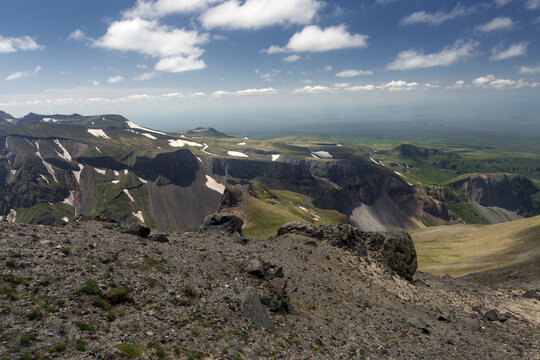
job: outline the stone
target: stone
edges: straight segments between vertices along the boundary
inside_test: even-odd
[[[246,267],[246,272],[249,274],[258,278],[263,278],[265,277],[265,273],[263,265],[259,258],[255,257],[253,257],[247,262]]]
[[[229,213],[217,213],[205,217],[203,224],[198,231],[203,232],[209,230],[221,230],[233,234],[236,232],[239,234],[242,232],[243,220],[239,218],[233,214]]]
[[[423,332],[427,334],[429,334],[429,332],[428,325],[421,319],[417,317],[411,317],[406,320],[406,323],[411,326],[421,330]]]
[[[440,314],[437,318],[438,321],[446,322],[446,323],[450,322],[450,316],[445,314]]]
[[[280,236],[287,234],[294,233],[298,233],[308,235],[306,236],[314,235],[317,229],[312,225],[304,222],[294,221],[281,226],[277,231],[277,235]]]
[[[484,318],[490,321],[498,321],[499,319],[499,318],[498,314],[496,310],[489,310],[484,314]]]
[[[247,287],[242,294],[242,316],[262,328],[272,332],[276,331],[275,326],[264,308],[258,295],[254,289],[250,287]]]
[[[538,291],[539,290],[527,290],[529,291],[525,291],[522,295],[523,298],[540,300],[540,295]]]
[[[162,243],[168,243],[169,241],[168,237],[164,234],[154,234],[149,238],[153,241],[159,242]]]
[[[151,229],[143,225],[135,223],[132,223],[128,228],[124,230],[124,233],[126,233],[138,236],[143,238],[147,238],[150,235]]]

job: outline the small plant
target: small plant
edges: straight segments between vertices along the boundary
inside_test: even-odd
[[[39,311],[33,311],[26,314],[26,318],[30,320],[38,320],[42,318],[44,314]]]
[[[113,322],[116,318],[115,314],[111,312],[107,313],[106,317],[109,322]]]
[[[192,336],[196,337],[200,335],[200,331],[196,329],[193,329],[191,332]]]
[[[111,305],[108,301],[104,299],[100,296],[95,296],[92,302],[92,306],[93,305],[107,311],[111,309]]]
[[[121,287],[116,289],[111,293],[107,295],[107,298],[111,304],[115,305],[124,303],[132,301],[130,296],[131,292],[131,289],[127,287],[123,286]]]
[[[62,255],[63,253],[66,256],[70,255],[71,251],[69,248],[61,248]]]
[[[36,334],[32,333],[30,334],[29,334],[21,336],[20,340],[20,344],[24,346],[28,345],[29,344],[37,338]]]
[[[86,351],[86,345],[84,340],[82,339],[78,339],[75,345],[75,349],[78,351],[82,352]]]
[[[160,344],[150,342],[152,343],[148,343],[147,347],[150,349],[153,349],[155,354],[157,358],[161,359],[165,359],[166,354],[165,350]]]
[[[54,351],[57,352],[62,352],[66,350],[66,345],[64,344],[57,344],[56,346],[55,344]]]
[[[115,347],[120,351],[123,356],[129,359],[134,359],[140,357],[142,354],[142,348],[140,345],[136,344],[117,344]]]
[[[88,244],[88,246],[90,249],[94,249],[96,246],[96,244],[95,243],[92,243]]]
[[[6,266],[10,268],[14,268],[16,267],[16,263],[15,261],[10,259],[11,260],[8,260],[5,262]]]
[[[87,295],[101,295],[101,288],[100,290],[98,283],[94,280],[91,279],[87,280],[83,286],[79,291]]]
[[[88,324],[84,322],[76,322],[76,324],[80,331],[85,332],[94,332],[95,330],[95,328],[91,325]]]
[[[198,294],[197,293],[193,288],[193,287],[189,285],[185,285],[183,288],[183,291],[185,295],[192,298],[197,297]]]

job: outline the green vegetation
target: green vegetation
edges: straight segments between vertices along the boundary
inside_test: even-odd
[[[460,276],[505,265],[518,263],[533,259],[540,249],[540,215],[532,218],[492,225],[462,225],[440,226],[414,230],[411,234],[415,244],[418,258],[419,270],[429,272],[433,274],[440,275],[447,273],[453,276]]]
[[[87,295],[101,295],[101,288],[100,290],[98,283],[94,280],[91,279],[87,280],[83,286],[83,287],[78,291]]]
[[[465,194],[458,190],[446,186],[444,189],[445,203],[450,210],[451,210],[464,221],[469,224],[488,224],[488,222],[485,218],[481,216],[468,204],[468,200]]]
[[[83,339],[79,339],[76,341],[75,348],[76,350],[82,352],[86,351],[86,344],[84,340]]]
[[[56,344],[54,348],[54,351],[57,352],[62,352],[66,350],[66,345],[64,344]]]
[[[30,334],[24,335],[20,337],[20,344],[24,346],[26,346],[32,342],[32,341],[36,340],[37,336],[36,334],[32,333]]]
[[[117,344],[115,347],[120,351],[121,355],[125,357],[125,358],[132,359],[138,358],[142,355],[143,351],[143,349],[140,345],[136,344]]]

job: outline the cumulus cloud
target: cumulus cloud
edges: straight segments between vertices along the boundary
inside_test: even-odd
[[[150,80],[151,79],[155,77],[156,73],[154,72],[148,72],[139,75],[133,78],[133,80],[140,81]]]
[[[309,24],[315,17],[319,9],[323,6],[323,2],[316,0],[246,0],[242,2],[238,0],[229,0],[209,9],[202,14],[199,19],[205,28],[210,29],[214,28],[233,29],[257,29],[278,24]]]
[[[119,76],[113,76],[108,78],[107,82],[110,84],[115,84],[120,82],[124,80],[124,78],[123,77],[118,75]]]
[[[87,39],[87,37],[85,33],[81,30],[79,29],[75,29],[67,38],[67,40],[71,40],[80,41]]]
[[[297,93],[322,93],[332,91],[332,89],[326,86],[319,85],[311,86],[310,87],[309,85],[302,88],[296,89],[292,92]]]
[[[526,4],[525,5],[527,9],[532,10],[539,9],[540,7],[540,0],[527,0]]]
[[[363,48],[367,47],[367,42],[368,36],[360,34],[352,34],[347,31],[347,27],[343,24],[336,26],[332,26],[325,29],[322,29],[315,25],[306,26],[306,27],[292,36],[285,47],[281,47],[274,45],[263,51],[269,54],[288,52],[320,52],[343,49],[350,48]]]
[[[487,23],[482,25],[477,26],[477,30],[481,31],[482,32],[490,32],[495,31],[512,29],[515,25],[515,23],[511,18],[507,17],[496,17]]]
[[[365,75],[372,75],[373,73],[372,71],[368,70],[360,70],[348,69],[340,72],[335,75],[337,77],[355,77]]]
[[[520,69],[520,73],[527,74],[529,74],[540,73],[540,63],[534,66],[521,66]]]
[[[416,82],[408,82],[401,80],[395,80],[384,84],[384,88],[385,88],[389,91],[409,91],[414,89],[418,87],[420,84]]]
[[[137,0],[136,5],[123,13],[125,18],[134,18],[138,17],[147,18],[157,18],[176,13],[187,13],[201,11],[207,8],[210,4],[218,2],[218,0],[156,0],[157,1],[149,0]]]
[[[94,42],[94,46],[121,51],[132,51],[161,58],[155,66],[156,71],[179,72],[203,69],[206,65],[200,57],[204,51],[198,46],[207,42],[209,38],[208,34],[200,34],[196,31],[174,28],[164,25],[160,25],[157,21],[135,18],[113,22],[109,27],[105,35]]]
[[[369,85],[363,85],[351,86],[344,89],[351,92],[366,91],[371,91],[375,89],[375,86],[371,84],[367,84]]]
[[[274,94],[278,92],[274,88],[268,87],[270,88],[254,88],[242,90],[234,91],[230,91],[218,90],[213,92],[212,94],[217,97],[228,96],[238,96],[259,95],[263,95]]]
[[[425,11],[421,11],[413,13],[403,18],[400,22],[401,25],[410,25],[420,23],[426,23],[434,25],[438,25],[455,18],[468,15],[473,13],[477,10],[477,6],[466,7],[458,3],[452,10],[448,12],[441,10],[434,13],[429,13]]]
[[[530,84],[522,79],[516,80],[497,78],[492,74],[490,74],[485,76],[479,77],[473,80],[472,83],[474,86],[485,89],[516,89],[526,87],[530,85]]]
[[[6,77],[5,80],[9,81],[18,79],[26,77],[31,77],[37,75],[37,73],[39,73],[41,69],[41,66],[37,66],[33,71],[29,71],[17,72],[11,74]]]
[[[491,53],[492,53],[489,59],[493,61],[503,60],[515,57],[523,56],[527,54],[527,49],[529,42],[521,42],[519,43],[515,43],[511,44],[508,48],[504,49],[499,45],[492,49]]]
[[[294,54],[286,57],[282,58],[282,61],[287,62],[295,62],[301,58],[301,56]]]
[[[440,66],[448,66],[464,58],[473,56],[478,43],[473,41],[465,42],[458,40],[453,45],[445,47],[439,53],[424,54],[424,52],[412,49],[400,52],[395,60],[387,65],[387,69],[392,70],[405,70],[417,68],[426,68]]]
[[[32,38],[28,36],[18,37],[4,37],[0,35],[0,53],[13,53],[19,51],[25,51],[38,50],[44,47],[35,42]]]

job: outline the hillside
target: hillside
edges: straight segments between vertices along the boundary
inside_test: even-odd
[[[540,216],[531,218],[491,225],[462,225],[442,226],[416,230],[411,232],[418,254],[419,269],[434,274],[440,275],[448,273],[453,276],[460,276],[492,269],[496,269],[495,273],[500,271],[502,267],[515,267],[531,265],[530,269],[522,269],[521,277],[526,277],[531,273],[540,273]]]
[[[515,281],[511,290],[500,291],[458,279],[438,278],[418,272],[410,282],[397,275],[383,261],[403,253],[408,237],[403,235],[354,233],[328,232],[326,237],[316,237],[306,225],[297,233],[286,232],[266,241],[247,241],[216,228],[199,233],[155,235],[145,238],[121,232],[126,230],[115,223],[80,220],[57,227],[0,223],[0,342],[0,358],[117,359],[129,358],[152,359],[258,359],[281,358],[354,359],[407,359],[537,358],[540,353],[537,331],[540,324],[537,300],[520,296],[529,288]],[[379,242],[383,239],[387,250],[378,254],[369,250]],[[400,265],[415,269],[410,259]]]

